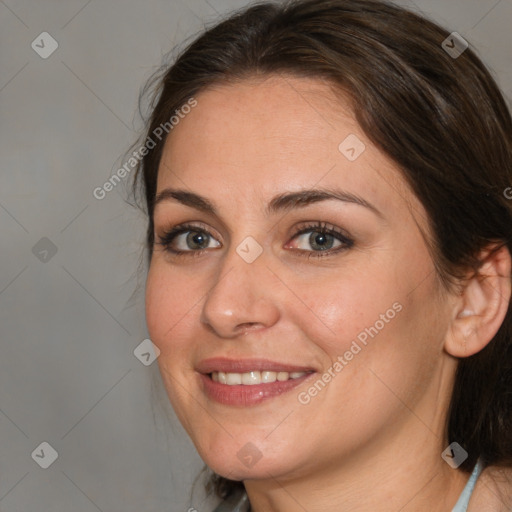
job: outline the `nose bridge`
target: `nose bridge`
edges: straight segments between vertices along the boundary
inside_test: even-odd
[[[241,328],[255,324],[266,327],[273,325],[278,319],[278,308],[271,291],[268,280],[273,276],[266,266],[262,247],[251,237],[247,237],[236,246],[230,247],[225,256],[215,281],[206,296],[201,315],[201,321],[210,326],[222,337],[232,337],[238,335]]]

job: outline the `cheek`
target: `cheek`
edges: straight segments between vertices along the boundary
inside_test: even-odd
[[[146,282],[145,299],[145,311],[147,327],[152,341],[161,349],[162,332],[164,332],[165,328],[169,329],[171,325],[167,325],[168,319],[166,311],[172,310],[170,307],[168,294],[163,291],[167,287],[163,285],[163,279],[159,278],[159,274],[155,268],[155,264],[151,263]]]
[[[371,339],[371,333],[375,333],[374,326],[379,331],[389,330],[388,326],[400,313],[402,307],[397,299],[401,296],[400,291],[383,279],[378,280],[374,277],[355,272],[350,275],[331,276],[323,282],[319,280],[315,286],[309,285],[303,287],[298,295],[303,299],[306,308],[295,300],[295,308],[291,302],[287,309],[288,315],[293,317],[293,322],[301,326],[308,338],[316,342],[332,359],[350,349],[353,340],[359,339],[364,343],[365,339]]]
[[[411,293],[412,269],[396,278],[396,271],[381,272],[367,268],[366,272],[354,272],[302,287],[297,295],[304,299],[307,309],[296,300],[295,307],[290,303],[287,309],[288,314],[320,351],[324,364],[324,371],[336,375],[336,382],[329,393],[336,400],[335,392],[340,386],[346,389],[354,389],[354,395],[369,402],[383,390],[377,374],[394,389],[401,390],[405,396],[416,393],[419,385],[428,379],[429,372],[439,357],[442,338],[442,323],[438,317],[439,305],[433,277],[428,278]],[[419,278],[417,269],[415,279]]]
[[[145,303],[146,324],[152,341],[163,352],[167,351],[175,341],[181,339],[179,333],[186,329],[190,323],[195,311],[194,306],[202,296],[200,290],[195,290],[189,280],[186,285],[177,273],[171,271],[158,262],[152,262],[148,274],[146,282]]]
[[[309,322],[303,318],[299,320],[308,337],[321,351],[325,362],[321,378],[325,378],[326,387],[318,386],[319,392],[311,388],[306,389],[300,403],[304,403],[311,398],[312,407],[319,411],[329,409],[332,416],[339,418],[328,427],[335,429],[340,422],[354,422],[354,429],[348,429],[355,442],[367,427],[367,436],[372,436],[373,428],[386,423],[392,415],[402,408],[399,398],[410,405],[415,403],[433,374],[432,369],[439,355],[431,338],[441,335],[432,326],[436,324],[431,319],[429,328],[425,323],[425,304],[433,298],[422,292],[414,297],[408,296],[407,291],[382,279],[378,285],[375,280],[345,279],[341,289],[335,293],[311,298],[310,305],[322,322],[315,318]]]
[[[168,397],[173,408],[184,428],[191,436],[192,432],[187,412],[194,404],[190,405],[189,376],[190,368],[188,364],[190,349],[190,342],[185,341],[191,339],[185,335],[192,328],[194,315],[197,311],[194,306],[202,296],[180,281],[180,276],[158,261],[153,260],[147,276],[145,293],[146,323],[151,340],[160,350],[161,354],[157,361]]]

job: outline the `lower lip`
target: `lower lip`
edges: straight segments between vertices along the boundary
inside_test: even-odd
[[[228,385],[213,381],[209,375],[199,374],[203,384],[205,392],[209,398],[222,404],[236,406],[247,406],[254,405],[283,394],[290,391],[298,386],[315,373],[309,373],[296,379],[289,379],[285,381],[278,381],[271,383],[248,385]]]

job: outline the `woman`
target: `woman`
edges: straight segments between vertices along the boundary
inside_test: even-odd
[[[512,453],[512,330],[511,289],[512,203],[506,191],[512,184],[512,120],[495,81],[462,38],[400,7],[376,0],[301,0],[281,5],[265,3],[245,9],[200,35],[164,73],[145,136],[155,146],[145,151],[134,182],[134,192],[143,191],[148,216],[146,310],[149,335],[160,351],[159,368],[172,406],[207,466],[213,471],[211,486],[223,500],[217,511],[452,511],[510,510]]]

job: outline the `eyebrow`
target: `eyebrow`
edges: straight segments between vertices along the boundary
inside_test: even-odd
[[[288,211],[294,208],[302,207],[322,201],[333,200],[356,204],[364,207],[370,210],[381,218],[384,218],[383,214],[373,205],[363,198],[350,192],[338,189],[334,189],[316,188],[284,193],[278,195],[272,198],[266,209],[267,215]],[[204,197],[188,191],[166,188],[156,195],[153,205],[154,209],[159,204],[165,201],[175,201],[208,214],[218,216],[217,208],[211,201]]]

